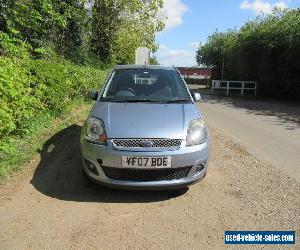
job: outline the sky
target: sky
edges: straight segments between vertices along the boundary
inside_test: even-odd
[[[240,27],[248,20],[253,20],[258,14],[270,14],[273,7],[284,8],[300,8],[300,0],[164,0],[164,5],[163,12],[168,17],[165,29],[157,35],[157,41],[159,45],[159,49],[155,54],[159,63],[163,65],[186,66],[196,66],[195,53],[200,42],[204,44],[209,35],[215,31],[224,31],[231,28]]]

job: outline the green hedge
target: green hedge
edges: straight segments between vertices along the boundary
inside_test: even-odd
[[[0,57],[0,138],[2,143],[8,137],[12,135],[20,135],[28,133],[30,128],[30,123],[32,119],[42,113],[46,113],[57,116],[63,113],[69,104],[75,99],[84,95],[90,89],[95,88],[99,88],[104,81],[107,72],[91,67],[83,66],[79,66],[62,59],[50,60],[40,60],[20,59],[4,57]],[[0,144],[0,152],[1,150],[1,142]]]
[[[230,30],[223,32],[216,32],[210,35],[206,43],[198,48],[196,57],[197,63],[212,66],[212,79],[239,80],[258,81],[258,95],[299,100],[300,100],[300,8],[284,10],[275,10],[269,15],[263,15],[252,21],[246,22],[241,28]]]

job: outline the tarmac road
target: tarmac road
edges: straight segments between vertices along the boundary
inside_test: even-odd
[[[201,110],[204,114],[205,119],[209,121],[219,131],[231,137],[245,146],[249,152],[281,169],[285,173],[300,182],[300,105],[290,103],[286,104],[277,102],[243,99],[244,98],[221,97],[203,94],[203,102],[199,104]]]

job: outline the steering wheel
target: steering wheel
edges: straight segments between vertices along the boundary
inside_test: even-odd
[[[123,87],[125,88],[121,88],[118,92],[123,91],[127,91],[131,92],[135,97],[136,93],[135,92],[132,88],[128,87]]]

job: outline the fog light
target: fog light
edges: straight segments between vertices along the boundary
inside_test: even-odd
[[[99,174],[95,165],[91,162],[86,159],[84,159],[85,164],[89,171],[96,175],[100,175]]]
[[[203,170],[205,166],[205,162],[203,162],[197,166],[196,171],[196,172],[200,172],[203,171]]]
[[[103,164],[103,160],[101,159],[97,159],[97,161],[101,167]]]

